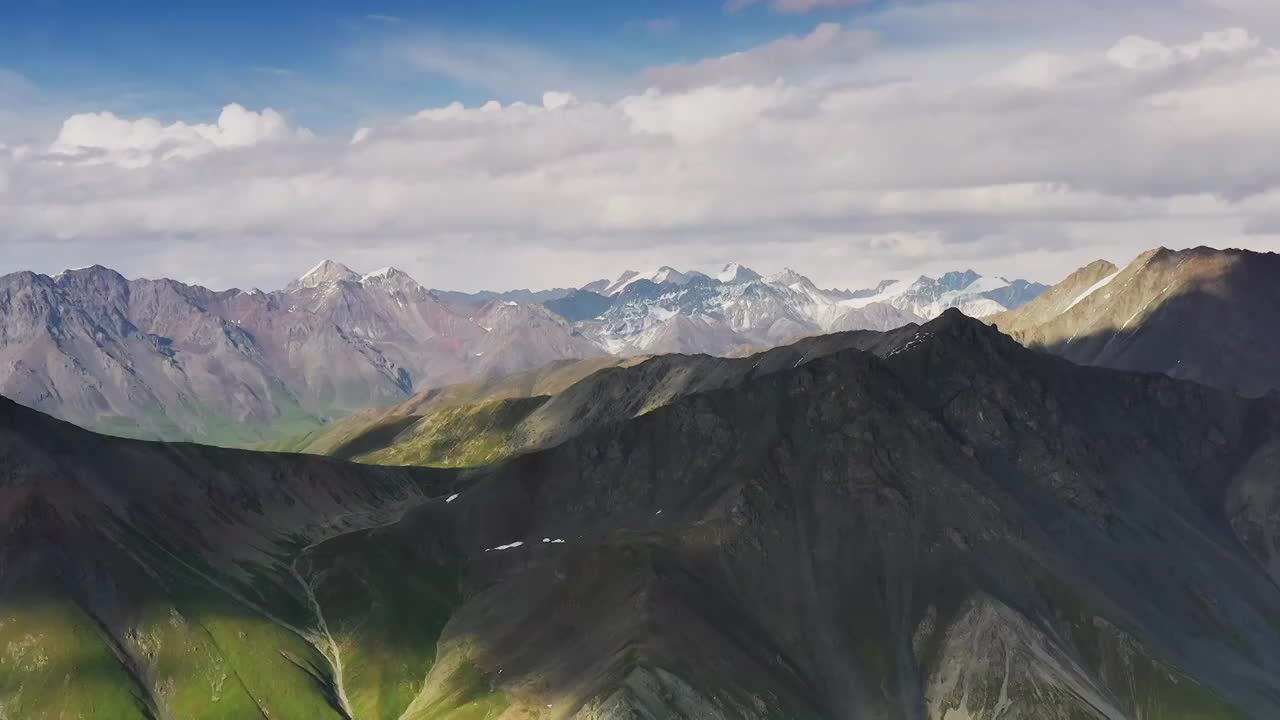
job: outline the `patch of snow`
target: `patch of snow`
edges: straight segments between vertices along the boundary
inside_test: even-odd
[[[931,333],[918,333],[901,346],[888,353],[885,358],[892,357],[898,354],[906,351],[921,344],[926,340],[931,337]]]
[[[1105,277],[1087,289],[1080,295],[1073,300],[1062,312],[1065,312],[1071,309],[1091,295],[1106,286],[1123,271],[1118,269],[1117,271]]]
[[[521,547],[524,545],[523,541],[514,541],[514,542],[487,549],[484,552],[504,551]]]
[[[738,282],[745,282],[759,277],[757,273],[735,262],[727,264],[714,278],[723,283]]]
[[[990,277],[984,276],[978,278],[960,291],[966,293],[979,294],[1002,289],[1009,286],[1010,282],[1000,277]]]
[[[447,497],[445,503],[452,503],[460,497],[460,493],[455,493]]]
[[[319,262],[299,278],[300,280],[304,280],[320,271],[330,261],[326,259]]]

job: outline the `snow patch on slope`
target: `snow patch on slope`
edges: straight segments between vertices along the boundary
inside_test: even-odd
[[[1118,269],[1113,273],[1105,277],[1087,289],[1070,303],[1062,312],[1068,311],[1099,290],[1111,283],[1123,270]]]

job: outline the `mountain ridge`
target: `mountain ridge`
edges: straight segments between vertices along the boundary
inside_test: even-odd
[[[238,447],[297,434],[362,408],[392,405],[420,390],[519,372],[564,359],[683,352],[737,355],[829,331],[893,328],[921,319],[888,303],[843,307],[840,294],[822,290],[794,270],[767,279],[740,265],[728,265],[727,281],[667,267],[647,273],[624,273],[613,296],[582,290],[465,294],[429,290],[393,266],[361,274],[334,260],[323,260],[280,291],[212,290],[167,279],[130,279],[102,266],[65,271],[53,277],[23,272],[0,277],[0,319],[9,331],[0,334],[0,392],[90,428],[130,437],[191,439]]]
[[[1185,250],[1154,249],[1140,255],[1122,269],[1100,260],[1075,272],[1055,289],[1017,310],[995,315],[988,319],[1031,347],[1058,354],[1075,362],[1123,369],[1156,371],[1248,395],[1260,395],[1280,387],[1274,359],[1280,356],[1280,344],[1272,330],[1280,312],[1280,290],[1274,280],[1280,276],[1280,255],[1239,250],[1218,250],[1202,246]]]

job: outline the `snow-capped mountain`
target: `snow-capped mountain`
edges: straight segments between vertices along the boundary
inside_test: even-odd
[[[791,269],[766,277],[742,265],[733,262],[714,275],[663,267],[649,272],[627,271],[594,296],[603,310],[595,317],[583,318],[579,311],[587,306],[581,294],[592,294],[584,288],[572,306],[549,304],[553,309],[563,307],[577,314],[570,318],[583,333],[611,353],[645,354],[675,351],[727,355],[755,348],[768,347],[836,329],[887,329],[922,320],[917,316],[888,305],[874,304],[856,308],[841,306],[842,295],[818,288],[810,279]]]
[[[1020,307],[1049,289],[1048,286],[1023,280],[1011,280],[1001,277],[984,277],[971,270],[960,272],[950,272],[937,279],[923,276],[911,283],[888,281],[881,283],[874,293],[859,292],[841,303],[847,307],[860,308],[879,303],[888,304],[926,319],[936,317],[949,308],[956,308],[972,317],[983,317]]]
[[[638,281],[648,281],[657,285],[666,285],[683,286],[694,280],[707,279],[706,275],[696,271],[684,273],[668,266],[664,266],[650,272],[642,273],[630,270],[626,271],[616,280],[599,292],[606,296],[616,295]]]
[[[548,302],[548,307],[559,313],[609,352],[645,354],[670,351],[674,346],[722,356],[746,349],[785,344],[801,337],[829,332],[864,329],[883,330],[933,318],[953,306],[972,316],[985,316],[1019,306],[1048,288],[1022,280],[983,277],[972,271],[948,273],[937,279],[922,277],[911,283],[888,280],[869,290],[845,291],[820,289],[812,280],[791,268],[766,276],[735,262],[714,273],[684,272],[665,266],[648,272],[626,271],[614,281],[597,281],[576,292],[571,301]]]

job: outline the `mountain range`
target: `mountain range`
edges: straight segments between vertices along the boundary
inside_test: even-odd
[[[950,310],[914,328],[829,335],[744,358],[674,356],[555,369],[454,391],[459,402],[504,403],[516,415],[518,454],[502,462],[462,470],[372,467],[329,458],[138,441],[97,435],[0,398],[0,708],[6,717],[455,719],[884,718],[892,720],[1261,719],[1280,716],[1280,399],[1248,398],[1160,374],[1085,367],[1022,346],[990,325]]]
[[[100,265],[49,276],[23,271],[0,277],[0,392],[26,405],[92,429],[117,435],[241,446],[305,431],[357,410],[396,404],[420,391],[517,373],[566,359],[670,353],[741,354],[827,332],[867,329],[884,330],[931,317],[947,307],[996,311],[1020,306],[1044,286],[983,278],[970,271],[907,283],[884,283],[872,294],[822,290],[793,270],[767,277],[733,264],[714,277],[665,267],[649,273],[626,272],[615,281],[601,281],[576,289],[467,294],[429,290],[393,267],[360,274],[335,261],[324,261],[278,291],[211,290],[166,279],[129,279]]]

